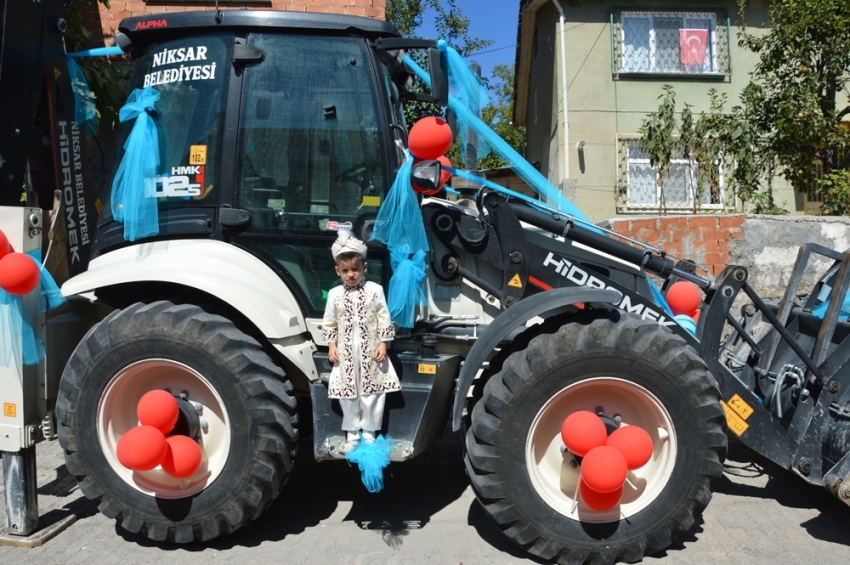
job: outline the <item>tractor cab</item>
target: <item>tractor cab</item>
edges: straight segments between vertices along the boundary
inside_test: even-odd
[[[160,94],[152,115],[157,126],[159,154],[155,191],[159,216],[159,234],[146,239],[211,238],[229,242],[250,252],[276,272],[294,293],[305,317],[321,316],[328,290],[338,282],[328,251],[339,230],[349,230],[365,240],[403,156],[402,142],[406,131],[401,104],[408,78],[400,63],[399,48],[424,42],[399,39],[397,29],[384,22],[353,17],[323,18],[300,12],[230,11],[222,24],[212,12],[165,14],[123,20],[119,40],[135,61],[130,91],[152,87]],[[94,257],[128,244],[122,223],[115,220],[107,187],[94,248]],[[370,253],[370,278],[385,283],[384,253],[378,248]],[[116,147],[124,147],[135,120],[122,122]],[[111,173],[115,174],[126,151],[116,149]]]

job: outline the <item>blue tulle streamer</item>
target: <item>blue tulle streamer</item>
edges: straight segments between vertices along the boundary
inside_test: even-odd
[[[818,318],[823,319],[830,305],[830,300],[826,299],[818,305],[812,309],[812,314]],[[848,292],[845,297],[838,319],[847,318],[850,316],[850,292]]]
[[[123,55],[122,49],[116,46],[91,49],[67,54],[66,58],[75,102],[75,124],[89,135],[96,135],[98,128],[98,117],[96,112],[95,97],[90,88],[84,74],[74,58],[79,57],[90,57]]]
[[[364,485],[370,493],[380,492],[384,486],[382,470],[390,464],[389,455],[392,451],[392,437],[379,435],[374,442],[370,443],[361,438],[354,450],[347,454],[346,458],[349,462],[357,464],[361,472],[361,479]]]
[[[423,293],[420,284],[425,274],[425,256],[430,248],[424,226],[418,200],[410,181],[413,158],[407,151],[405,159],[398,171],[386,198],[379,209],[371,239],[382,241],[389,248],[393,273],[389,286],[388,305],[392,320],[401,327],[413,327],[416,306],[423,302]]]
[[[74,122],[86,133],[90,135],[96,135],[98,130],[98,120],[95,103],[94,101],[95,97],[89,86],[84,74],[82,70],[70,54],[66,58],[74,96],[75,112]]]
[[[468,116],[479,116],[482,109],[491,103],[486,86],[480,78],[466,63],[461,55],[443,40],[438,40],[438,47],[446,53],[448,67],[449,93],[450,99],[455,106],[463,107],[467,112],[455,113],[458,133],[461,139],[461,152],[465,155],[468,144],[468,136],[471,125],[468,120]],[[477,144],[477,158],[482,159],[492,152],[490,144],[486,139],[479,138]]]
[[[410,181],[413,159],[407,151],[404,162],[398,170],[394,181],[387,195],[378,212],[373,233],[370,239],[380,240],[392,249],[405,245],[412,250],[429,250],[429,246],[418,200]]]
[[[124,145],[125,152],[112,184],[111,207],[114,220],[124,223],[124,240],[133,241],[157,234],[159,230],[157,203],[155,195],[155,180],[160,162],[159,155],[159,144],[156,124],[148,112],[154,109],[154,103],[160,99],[160,93],[150,86],[143,89],[134,89],[119,113],[121,123],[135,118],[135,123]]]
[[[458,129],[463,137],[468,127],[478,134],[479,158],[491,150],[509,164],[514,172],[528,184],[539,195],[560,211],[580,221],[583,227],[597,233],[603,233],[577,206],[552,185],[550,181],[478,117],[478,108],[485,103],[486,95],[482,97],[481,84],[477,77],[465,63],[460,55],[444,41],[440,40],[437,46],[446,53],[449,75],[449,105],[457,118]],[[508,189],[465,171],[447,167],[452,174],[466,178],[503,194],[526,201],[533,206],[548,207],[544,203]],[[408,55],[404,55],[405,65],[430,87],[430,76]],[[672,312],[658,289],[650,282],[654,301],[672,316]]]
[[[463,124],[473,129],[478,135],[478,144],[487,144],[492,151],[506,161],[517,175],[521,178],[540,196],[550,202],[552,206],[563,212],[592,225],[590,219],[564,195],[550,183],[550,181],[497,134],[465,105],[465,101],[476,96],[468,96],[464,98],[453,97],[450,87],[449,105],[457,118],[459,124]],[[412,71],[430,87],[430,76],[406,54],[403,59],[408,68]],[[452,68],[449,67],[449,80],[452,85]],[[450,47],[446,46],[447,53],[454,50]]]
[[[4,366],[34,365],[44,358],[44,347],[42,342],[37,336],[25,313],[22,296],[14,295],[0,289],[0,360]],[[41,263],[41,251],[37,250],[27,253],[38,265],[40,272],[40,281],[37,287],[36,306],[40,313],[44,313],[66,302],[54,279]]]
[[[417,305],[425,303],[425,296],[421,283],[425,276],[425,260],[426,252],[422,250],[415,251],[411,259],[411,250],[406,244],[392,250],[390,253],[393,276],[389,284],[388,307],[392,319],[401,327],[412,328],[414,324]]]

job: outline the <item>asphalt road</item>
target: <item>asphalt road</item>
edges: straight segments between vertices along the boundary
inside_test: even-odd
[[[15,565],[133,564],[164,563],[170,565],[202,563],[301,564],[330,563],[367,565],[390,564],[536,564],[492,527],[476,502],[463,471],[459,439],[449,433],[437,446],[409,462],[388,467],[384,492],[372,496],[360,485],[358,471],[343,462],[314,463],[303,451],[284,493],[259,519],[233,535],[205,544],[176,545],[154,543],[126,532],[100,514],[80,493],[74,478],[67,474],[57,441],[39,445],[39,496],[42,521],[46,524],[72,512],[80,518],[65,531],[39,548],[0,547],[0,561]],[[662,554],[645,558],[643,562],[655,565],[704,564],[850,563],[850,509],[832,496],[738,446],[732,446],[721,486],[693,532]]]

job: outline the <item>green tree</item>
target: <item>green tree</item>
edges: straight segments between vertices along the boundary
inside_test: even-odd
[[[778,170],[797,191],[804,193],[823,192],[825,213],[847,213],[846,195],[850,189],[846,172],[850,167],[850,132],[841,122],[850,112],[850,106],[846,102],[850,80],[850,5],[847,0],[773,0],[769,12],[771,29],[762,36],[748,33],[745,27],[739,35],[739,44],[758,54],[759,61],[751,74],[752,80],[742,96],[749,123],[758,137],[764,140],[763,149],[775,162]],[[739,8],[743,17],[746,0],[740,0]]]
[[[640,127],[639,132],[642,136],[639,142],[640,149],[647,154],[651,165],[656,171],[656,180],[660,196],[659,205],[662,213],[666,213],[666,202],[664,190],[664,181],[675,150],[678,143],[676,115],[675,109],[676,105],[675,94],[672,85],[663,85],[664,93],[658,97],[661,101],[657,111],[649,114]]]

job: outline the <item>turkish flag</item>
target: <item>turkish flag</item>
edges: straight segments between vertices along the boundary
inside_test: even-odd
[[[705,61],[708,29],[680,29],[680,37],[681,63],[687,65],[702,65]]]

